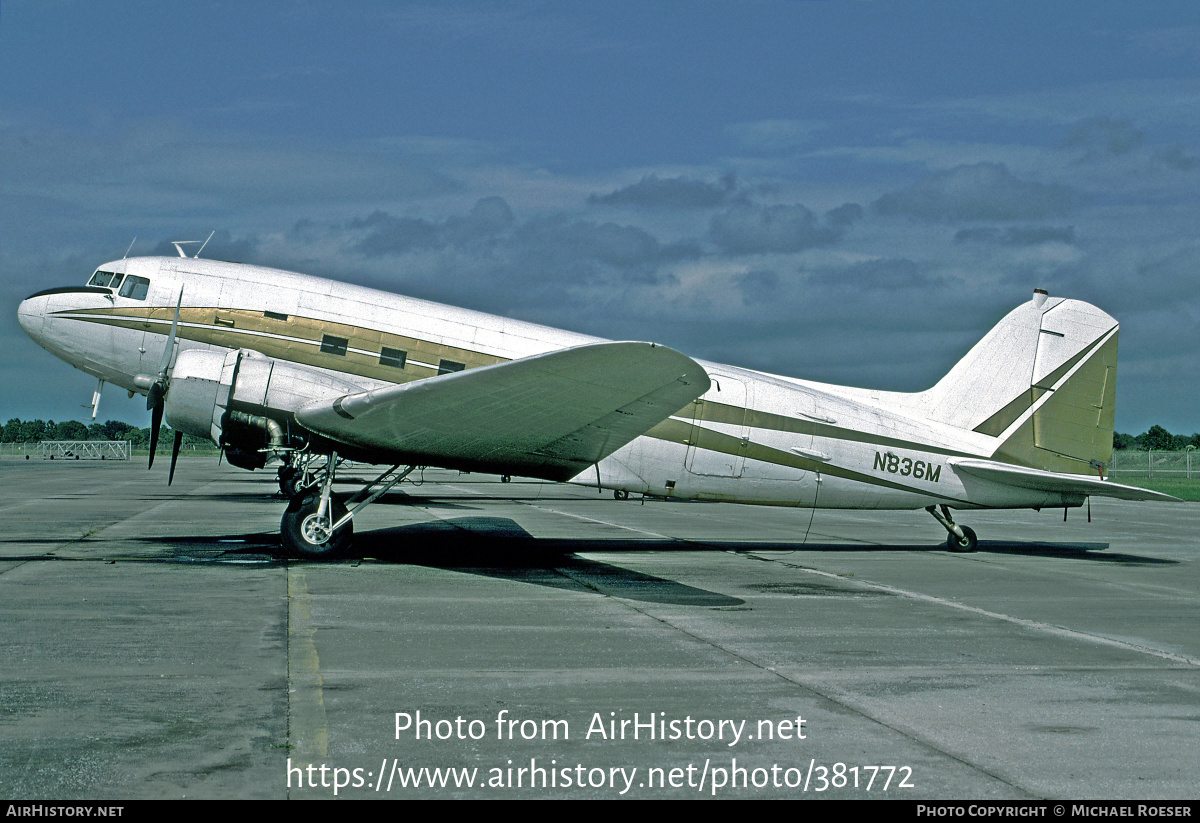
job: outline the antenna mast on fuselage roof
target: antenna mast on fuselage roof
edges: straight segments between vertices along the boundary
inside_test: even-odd
[[[192,258],[198,258],[203,249],[215,233],[214,229],[205,241],[172,241],[172,245],[174,245],[180,257],[187,257],[182,248],[182,245],[189,244],[195,244],[199,243],[200,247]]]

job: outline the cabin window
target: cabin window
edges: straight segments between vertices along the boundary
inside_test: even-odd
[[[406,352],[401,350],[386,347],[382,347],[379,359],[379,364],[392,367],[403,369],[406,363]]]
[[[441,375],[461,371],[465,369],[465,364],[458,362],[442,359],[439,365],[438,374]]]
[[[271,319],[286,321],[290,317],[286,314],[267,310],[263,312],[264,316]]]
[[[137,300],[145,300],[148,292],[149,280],[141,277],[131,275],[125,278],[124,282],[119,291],[119,296]]]
[[[321,352],[341,356],[346,356],[348,348],[348,339],[329,335],[323,335],[320,350]]]

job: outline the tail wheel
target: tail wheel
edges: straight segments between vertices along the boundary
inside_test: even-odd
[[[947,543],[948,548],[950,552],[967,553],[976,551],[977,547],[977,536],[973,529],[967,526],[960,526],[964,537],[960,538],[952,532],[948,534]]]
[[[348,513],[347,509],[338,497],[331,497],[325,517],[318,516],[320,495],[312,494],[291,501],[281,520],[281,537],[284,548],[294,556],[310,559],[330,559],[338,556],[348,550],[353,534],[353,521],[348,521],[331,534],[331,526]]]

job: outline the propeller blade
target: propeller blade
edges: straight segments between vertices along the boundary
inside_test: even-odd
[[[177,329],[180,313],[183,290],[181,287],[174,316],[162,358],[161,357],[158,375],[160,380],[166,378],[176,338]]]
[[[156,452],[161,424],[164,410],[164,405],[160,398],[156,404],[152,407],[152,414],[150,438],[149,453],[149,463],[148,468],[152,468]]]
[[[178,456],[181,445],[183,433],[177,429],[174,433],[168,483],[169,487],[172,482]]]
[[[163,399],[164,391],[161,382],[156,381],[152,384],[147,392],[146,406],[147,410],[153,410],[157,405],[161,405]]]

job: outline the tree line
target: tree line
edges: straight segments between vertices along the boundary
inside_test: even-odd
[[[36,420],[28,421],[12,418],[4,426],[0,435],[0,443],[35,443],[44,440],[130,440],[134,447],[147,448],[150,438],[150,427],[139,428],[123,422],[110,420],[102,423],[97,422],[89,425],[74,420],[60,422]],[[1183,451],[1190,445],[1200,450],[1200,432],[1190,435],[1172,434],[1162,427],[1154,424],[1148,431],[1136,436],[1122,433],[1114,433],[1114,450]],[[182,440],[185,445],[206,445],[209,441],[186,434]],[[160,430],[159,442],[168,442],[173,435],[165,424]]]
[[[1115,450],[1168,451],[1184,451],[1189,445],[1200,450],[1200,433],[1194,433],[1190,436],[1179,434],[1172,434],[1160,426],[1154,425],[1148,431],[1136,436],[1115,432],[1113,445]]]
[[[131,441],[133,448],[148,448],[151,431],[150,427],[139,428],[130,424],[113,420],[88,424],[73,420],[60,422],[36,420],[23,421],[17,418],[11,418],[0,431],[0,443],[34,443],[46,440],[98,440]],[[184,434],[183,445],[211,445],[208,440]],[[160,427],[159,443],[170,443],[174,432],[165,425]]]

